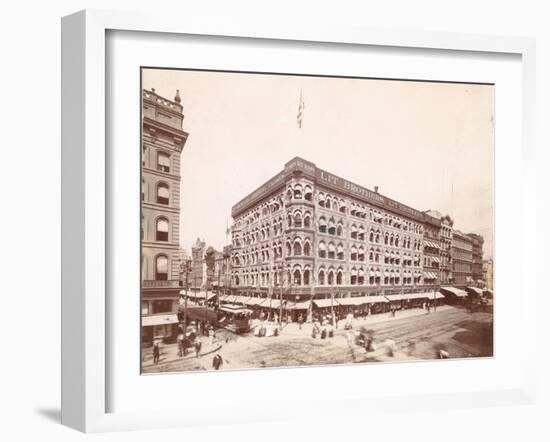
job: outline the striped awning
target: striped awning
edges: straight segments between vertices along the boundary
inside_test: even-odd
[[[432,272],[424,272],[424,279],[437,279],[437,274]]]
[[[438,249],[442,248],[440,246],[440,245],[433,241],[425,239],[424,242],[424,246],[430,247]]]

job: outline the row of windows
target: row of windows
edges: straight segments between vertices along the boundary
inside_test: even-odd
[[[418,275],[407,275],[401,276],[397,274],[385,274],[382,276],[379,272],[371,272],[368,277],[368,285],[397,285],[422,284],[422,277]],[[237,286],[241,285],[246,286],[266,286],[270,285],[270,272],[261,272],[261,273],[238,275],[233,275],[232,279],[232,283]],[[322,269],[318,271],[317,282],[319,286],[329,285],[330,286],[336,285],[337,286],[345,284],[344,277],[344,273],[342,269],[330,269],[328,270]],[[311,269],[298,267],[292,270],[287,271],[287,280],[293,286],[307,286],[311,284]],[[367,278],[363,269],[357,269],[353,268],[349,275],[349,285],[363,285],[367,283]],[[276,286],[280,284],[281,280],[279,273],[273,272],[273,284]]]

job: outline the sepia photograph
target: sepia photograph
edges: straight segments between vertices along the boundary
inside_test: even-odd
[[[141,328],[141,374],[404,362],[493,357],[494,139],[494,84],[250,72],[239,72],[145,67],[141,68],[141,270],[140,317],[135,319]]]

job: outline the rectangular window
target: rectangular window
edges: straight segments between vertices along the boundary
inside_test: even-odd
[[[157,170],[169,173],[170,171],[170,158],[168,154],[161,152],[159,152],[157,156]]]

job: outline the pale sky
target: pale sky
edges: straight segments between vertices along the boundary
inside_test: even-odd
[[[220,251],[230,240],[225,233],[227,223],[231,226],[231,207],[284,168],[285,163],[297,155],[312,162],[318,167],[369,189],[377,185],[380,193],[421,211],[433,209],[452,216],[455,222],[454,227],[464,232],[481,234],[485,239],[484,256],[492,256],[493,237],[494,165],[494,86],[484,85],[357,79],[148,69],[143,71],[143,86],[171,100],[179,88],[184,108],[183,130],[190,134],[181,157],[181,246],[188,251],[198,236]],[[298,129],[297,118],[300,90],[303,94],[305,105],[302,129]]]

